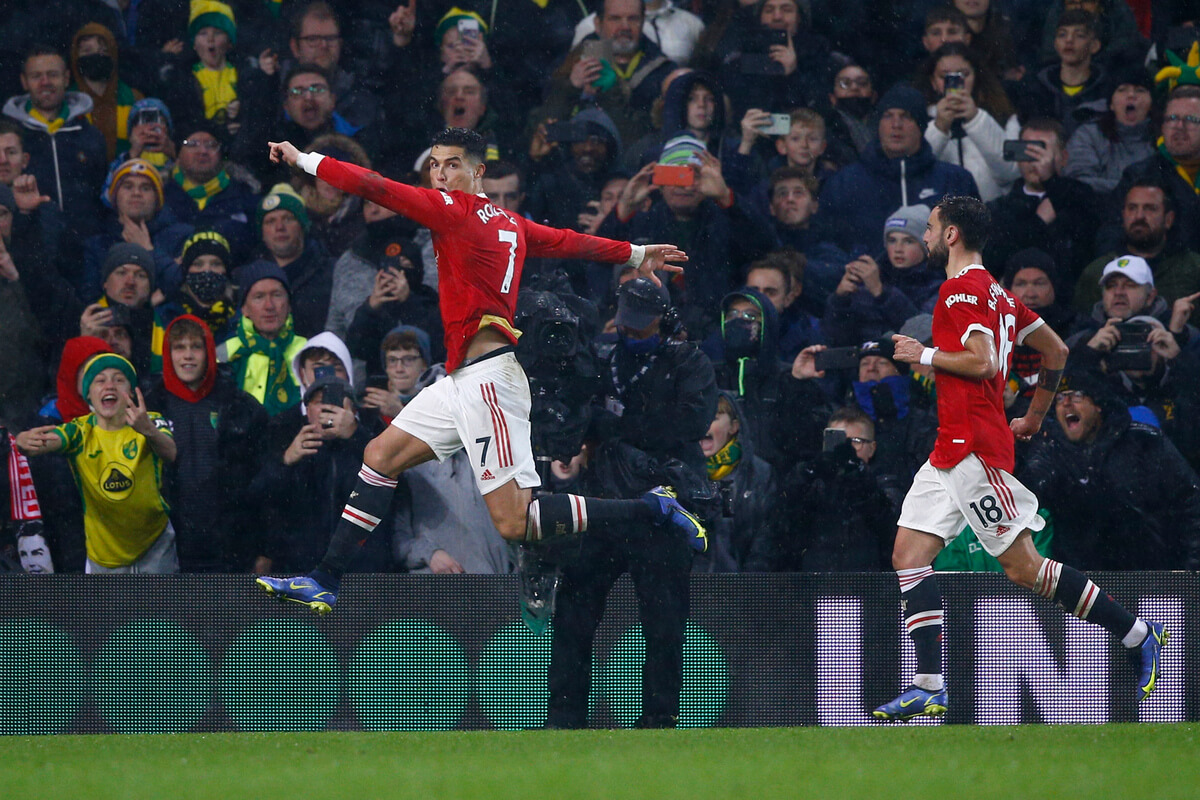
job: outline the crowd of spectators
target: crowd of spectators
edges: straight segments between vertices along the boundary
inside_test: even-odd
[[[0,564],[30,572],[277,572],[307,569],[323,553],[368,443],[420,390],[445,376],[436,264],[429,231],[388,210],[269,161],[267,141],[283,141],[428,187],[427,141],[444,126],[475,129],[490,143],[484,189],[494,204],[543,223],[634,242],[672,242],[690,254],[685,274],[671,277],[665,339],[693,340],[712,363],[720,393],[717,415],[700,443],[719,502],[706,512],[715,547],[693,567],[701,571],[888,570],[899,502],[937,434],[936,375],[892,359],[890,333],[927,340],[943,274],[929,268],[921,239],[931,207],[946,195],[975,195],[989,204],[994,224],[984,266],[1071,345],[1068,381],[1042,434],[1018,450],[1017,476],[1041,496],[1053,533],[1037,545],[1085,569],[1200,569],[1200,338],[1193,318],[1200,290],[1200,11],[1173,0],[400,0],[11,0],[0,8],[0,414],[7,491]],[[361,571],[507,573],[515,568],[459,456],[405,472],[384,526],[352,567]],[[635,274],[599,264],[529,260],[524,278],[591,303],[601,405],[614,346],[617,289]],[[1023,414],[1038,374],[1038,354],[1017,346],[1006,401],[1013,416]],[[583,472],[605,436],[594,426],[576,458],[554,462],[556,480]]]

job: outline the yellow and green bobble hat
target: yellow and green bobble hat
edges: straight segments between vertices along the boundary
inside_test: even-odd
[[[110,368],[115,368],[121,371],[129,381],[131,390],[137,386],[137,376],[135,368],[126,358],[114,353],[102,353],[94,356],[85,363],[82,385],[82,396],[86,399],[90,391],[90,387],[95,378],[104,370]]]
[[[280,209],[290,211],[301,224],[305,232],[309,230],[311,222],[307,214],[306,205],[300,194],[288,184],[282,182],[274,185],[259,203],[256,213],[256,224],[261,232],[263,218],[268,212]]]
[[[488,34],[489,28],[482,16],[475,12],[454,6],[437,22],[434,41],[440,44],[444,35],[449,28],[457,25],[458,21],[462,19],[473,19],[477,21],[484,36]]]
[[[229,36],[231,44],[237,44],[237,27],[233,10],[229,5],[218,0],[191,0],[187,33],[188,39],[193,39],[198,31],[205,27],[215,27],[225,32]]]

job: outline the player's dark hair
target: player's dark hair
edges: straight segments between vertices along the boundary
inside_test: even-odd
[[[447,128],[433,137],[430,146],[461,147],[468,158],[477,164],[486,163],[487,143],[485,138],[474,130],[463,128]]]
[[[945,198],[935,206],[943,228],[952,225],[958,229],[964,249],[971,251],[981,251],[987,242],[991,226],[991,215],[986,205],[978,198],[967,196],[954,196]]]

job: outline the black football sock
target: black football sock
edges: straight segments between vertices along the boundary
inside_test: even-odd
[[[1066,611],[1079,618],[1098,625],[1111,633],[1129,646],[1136,646],[1145,635],[1131,637],[1138,640],[1131,645],[1126,640],[1144,624],[1104,592],[1082,573],[1071,567],[1050,559],[1044,559],[1034,586],[1034,592],[1054,601]]]
[[[895,571],[900,584],[902,610],[906,628],[914,644],[917,660],[917,666],[914,684],[931,692],[943,689],[941,640],[943,617],[942,602],[933,567],[925,567]]]
[[[398,480],[380,474],[363,463],[354,488],[338,522],[324,558],[310,576],[324,587],[336,591],[340,585],[340,580],[349,563],[388,511]]]
[[[615,529],[623,529],[633,522],[655,520],[653,508],[641,499],[625,500],[601,499],[568,494],[551,494],[533,501],[528,507],[527,518],[526,541],[533,542],[559,535],[591,533],[601,535]]]

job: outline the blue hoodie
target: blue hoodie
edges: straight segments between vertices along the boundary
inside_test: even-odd
[[[960,195],[979,196],[976,184],[970,173],[958,166],[936,160],[927,142],[923,138],[917,154],[902,158],[887,158],[879,142],[875,142],[859,162],[845,167],[828,179],[821,193],[817,219],[828,225],[838,246],[852,256],[875,252],[878,248],[879,232],[890,215],[899,207],[922,203],[932,207],[944,197]]]

